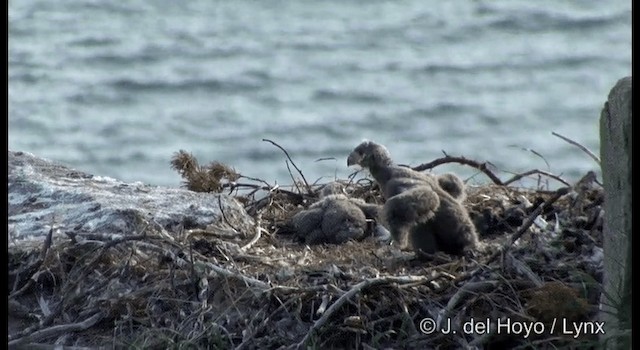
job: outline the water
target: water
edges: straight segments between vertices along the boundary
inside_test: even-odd
[[[9,2],[9,148],[33,153],[96,174],[159,185],[179,186],[181,179],[168,165],[173,153],[184,148],[204,163],[218,159],[243,174],[282,184],[291,183],[283,152],[262,139],[267,137],[285,148],[309,181],[344,178],[353,171],[346,168],[346,156],[364,137],[385,144],[399,163],[417,165],[448,154],[492,163],[499,177],[536,168],[558,174],[570,181],[599,166],[581,150],[551,135],[554,130],[599,153],[598,119],[608,92],[618,79],[631,74],[631,1],[423,1],[227,1],[197,0],[186,3],[169,1],[68,0],[63,2],[23,0]],[[477,173],[466,166],[454,165],[435,168],[436,172],[455,171],[469,178]],[[489,179],[477,174],[471,182],[486,183]]]

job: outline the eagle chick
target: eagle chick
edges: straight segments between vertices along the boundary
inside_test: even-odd
[[[450,173],[436,177],[394,164],[387,149],[383,146],[371,141],[364,141],[354,149],[347,159],[348,166],[357,165],[367,169],[378,184],[386,201],[382,211],[382,220],[387,224],[392,236],[402,249],[409,244],[415,250],[430,254],[440,250],[450,254],[460,255],[466,250],[474,248],[478,241],[478,234],[462,202],[464,198],[464,185],[458,177]]]
[[[381,206],[367,203],[362,200],[348,197],[340,184],[334,182],[324,186],[320,193],[320,200],[312,204],[308,209],[300,211],[291,218],[291,223],[298,237],[302,239],[307,244],[318,244],[325,243],[340,244],[350,240],[360,240],[365,238],[368,232],[368,219],[378,220],[381,210]]]

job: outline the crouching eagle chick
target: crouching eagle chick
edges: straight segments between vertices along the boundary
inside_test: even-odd
[[[367,203],[361,199],[351,198],[344,194],[342,185],[334,182],[324,186],[320,193],[320,200],[312,204],[308,209],[300,211],[292,217],[290,222],[294,229],[296,236],[307,244],[318,244],[325,243],[340,244],[350,240],[363,240],[370,231],[369,219],[377,221],[381,211],[381,206]],[[380,232],[379,228],[374,230]]]
[[[394,164],[388,151],[385,147],[371,141],[364,141],[356,147],[348,157],[347,166],[358,165],[367,169],[378,184],[386,201],[382,210],[382,221],[387,224],[393,238],[402,249],[410,244],[413,250],[431,254],[440,251],[451,254],[460,255],[477,245],[478,235],[474,225],[462,203],[464,196],[464,185],[458,177],[452,174],[436,177]]]

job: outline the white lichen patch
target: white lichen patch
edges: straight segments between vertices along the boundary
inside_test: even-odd
[[[74,170],[36,157],[27,153],[9,151],[8,158],[9,167],[8,192],[9,243],[27,239],[43,239],[53,224],[60,233],[77,232],[115,234],[136,234],[149,225],[155,225],[171,232],[184,228],[204,227],[222,221],[222,211],[234,227],[248,228],[253,225],[252,219],[235,199],[223,194],[199,193],[177,188],[169,188],[145,185],[140,182],[126,183],[109,177],[95,176]]]

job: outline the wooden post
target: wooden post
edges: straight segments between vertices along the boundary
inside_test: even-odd
[[[632,279],[631,270],[632,210],[631,205],[632,191],[632,110],[631,77],[626,77],[619,80],[611,90],[600,117],[601,163],[605,194],[603,238],[604,264],[603,291],[600,302],[600,320],[604,322],[605,334],[601,334],[600,338],[608,348],[631,349],[631,303]]]

